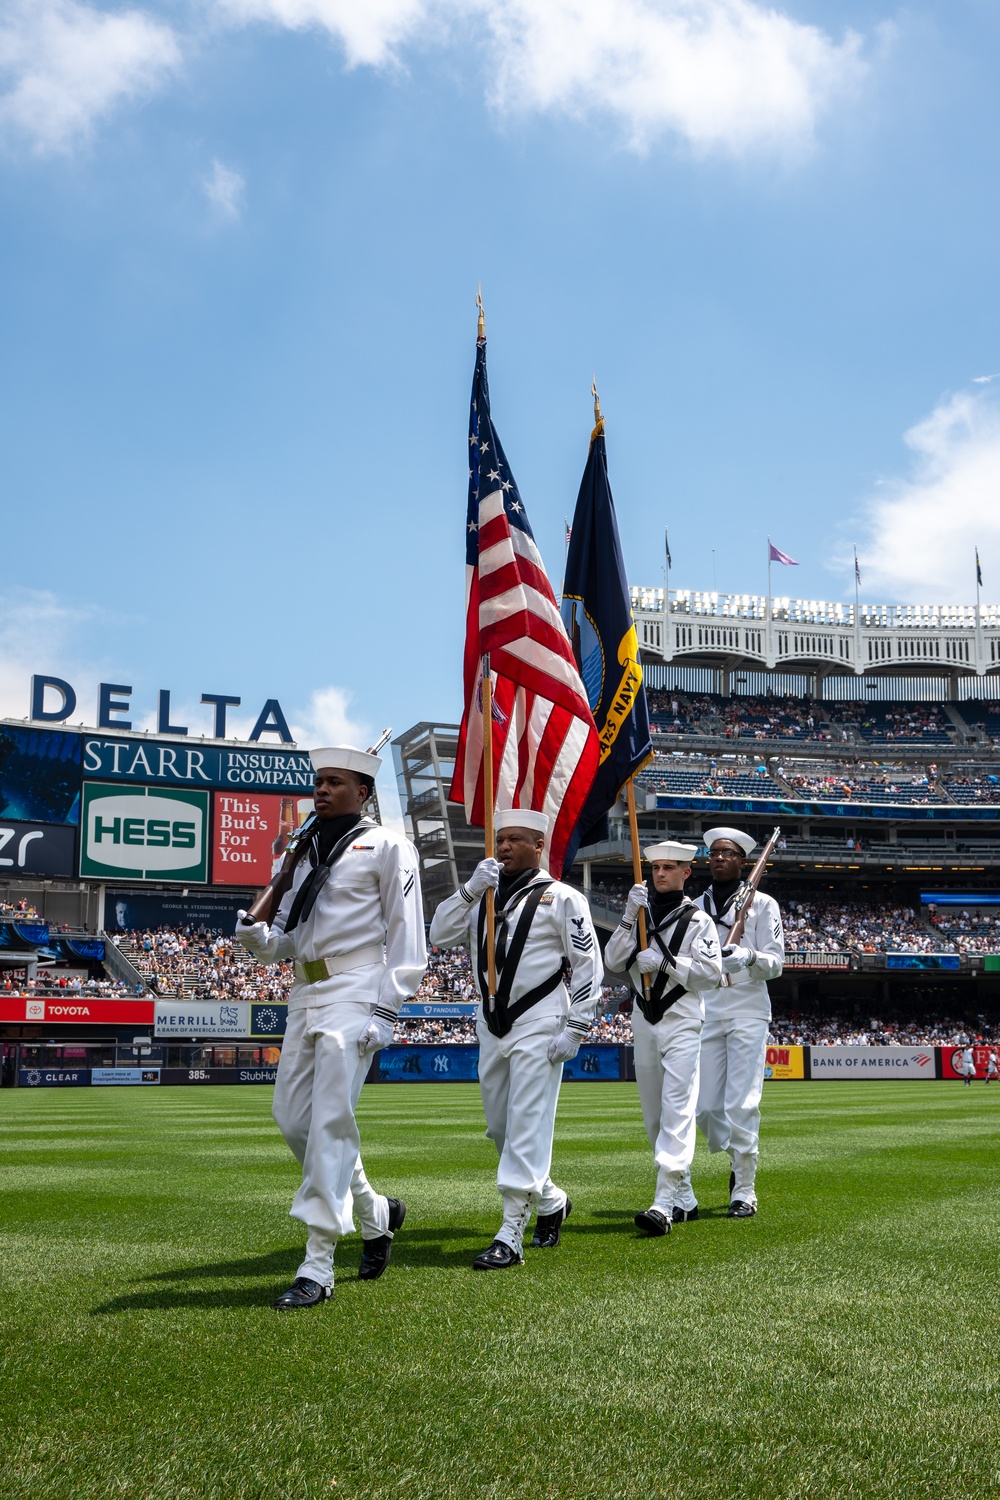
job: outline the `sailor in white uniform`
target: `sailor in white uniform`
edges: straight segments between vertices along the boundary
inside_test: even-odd
[[[388,1266],[393,1236],[405,1218],[405,1203],[374,1192],[361,1163],[355,1108],[375,1050],[390,1044],[398,1009],[418,989],[427,961],[417,855],[411,843],[364,816],[361,810],[373,789],[380,758],[346,745],[312,751],[318,833],[285,858],[293,879],[270,928],[263,923],[246,925],[242,911],[235,936],[262,964],[294,960],[295,969],[272,1109],[282,1135],[302,1167],[302,1181],[289,1212],[308,1229],[306,1253],[293,1284],[274,1304],[279,1310],[313,1306],[332,1296],[334,1250],[339,1239],[354,1230],[353,1209],[358,1208],[363,1242],[359,1279],[376,1279]]]
[[[706,1016],[701,1045],[701,1074],[697,1118],[711,1152],[727,1152],[731,1163],[729,1217],[744,1218],[757,1213],[755,1182],[759,1152],[760,1107],[771,1006],[766,982],[781,976],[784,960],[784,941],[780,910],[775,899],[758,890],[753,897],[739,946],[727,944],[734,918],[731,908],[740,885],[744,862],[757,845],[750,835],[736,828],[718,827],[705,832],[712,883],[696,902],[714,920],[722,947],[725,982],[705,995]],[[677,1218],[696,1217],[697,1208],[688,1176],[678,1202]]]
[[[580,892],[553,878],[541,865],[549,820],[543,813],[514,809],[496,814],[496,859],[482,860],[465,886],[438,906],[430,927],[430,943],[441,948],[468,944],[482,1001],[477,1021],[480,1085],[489,1136],[500,1154],[497,1183],[503,1203],[503,1221],[490,1247],[472,1262],[480,1270],[504,1269],[522,1263],[523,1235],[533,1209],[538,1212],[533,1247],[551,1248],[559,1244],[560,1230],[573,1205],[550,1177],[555,1115],[564,1062],[575,1057],[594,1019],[600,999],[603,967],[588,905]],[[491,1003],[488,982],[485,891],[496,889],[496,994]]]
[[[722,975],[721,954],[713,923],[683,892],[697,848],[669,840],[644,848],[644,857],[651,862],[651,881],[631,887],[622,921],[607,943],[605,957],[609,968],[630,974],[634,997],[632,1018],[636,1077],[645,1126],[658,1172],[652,1206],[634,1216],[636,1225],[652,1237],[669,1234],[677,1195],[689,1171],[695,1148],[695,1112],[698,1090],[700,1041],[704,1016],[704,991],[717,987]],[[637,930],[638,912],[647,908],[647,948],[640,950]],[[651,980],[648,992],[644,988],[644,976]]]

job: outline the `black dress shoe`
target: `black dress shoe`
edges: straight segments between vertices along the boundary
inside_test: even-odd
[[[276,1310],[291,1310],[315,1306],[333,1297],[333,1288],[325,1286],[308,1278],[298,1277],[289,1289],[276,1299],[273,1305]]]
[[[735,1218],[746,1218],[754,1216],[757,1211],[756,1206],[738,1200],[731,1203],[728,1212],[728,1217]]]
[[[515,1265],[523,1264],[523,1257],[505,1243],[497,1239],[493,1241],[489,1248],[473,1261],[474,1269],[482,1270],[505,1269]]]
[[[664,1213],[654,1207],[634,1215],[634,1223],[650,1237],[659,1237],[669,1234],[671,1227],[671,1222]]]
[[[389,1207],[389,1233],[370,1240],[362,1240],[362,1255],[358,1275],[359,1279],[372,1280],[382,1276],[390,1261],[394,1233],[401,1227],[406,1215],[406,1203],[391,1197],[387,1199]]]
[[[672,1223],[681,1223],[699,1219],[699,1211],[697,1205],[690,1209],[685,1209],[675,1205],[672,1210]]]
[[[560,1234],[561,1226],[570,1215],[572,1208],[572,1202],[567,1198],[564,1208],[551,1214],[538,1216],[532,1242],[533,1248],[551,1248],[557,1246],[560,1242]]]

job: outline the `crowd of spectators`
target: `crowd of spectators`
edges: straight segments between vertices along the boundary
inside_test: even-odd
[[[187,926],[174,928],[166,926],[121,934],[114,942],[143,976],[151,991],[158,996],[219,1001],[285,1003],[294,975],[292,966],[284,962],[263,969],[235,941],[219,932]]]
[[[38,920],[38,914],[33,904],[29,903],[24,897],[14,901],[10,901],[5,898],[0,897],[0,918],[8,918],[28,920]]]
[[[1000,953],[1000,914],[986,909],[971,909],[939,908],[932,903],[928,908],[928,920],[940,940],[942,947],[963,953]]]
[[[991,1045],[995,1038],[990,1024],[982,1021],[974,1028],[967,1020],[944,1016],[902,1022],[873,1016],[846,1018],[840,1016],[790,1015],[774,1014],[770,1027],[769,1042],[780,1046],[869,1045],[915,1047],[975,1045],[984,1041]]]
[[[115,998],[122,999],[132,997],[136,992],[123,981],[107,978],[85,978],[79,973],[68,975],[57,970],[50,971],[39,969],[34,977],[26,980],[12,977],[9,972],[0,983],[0,993],[47,997],[57,997],[70,995]]]

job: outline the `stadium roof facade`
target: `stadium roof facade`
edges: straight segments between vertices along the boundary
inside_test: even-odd
[[[782,668],[821,679],[828,675],[940,676],[949,680],[956,697],[958,681],[1000,672],[1000,605],[848,604],[774,596],[693,591],[635,586],[630,589],[639,644],[645,661],[711,667],[723,670],[722,692],[729,692],[728,674],[744,665],[766,670]]]

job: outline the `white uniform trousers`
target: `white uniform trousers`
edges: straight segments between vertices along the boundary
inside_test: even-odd
[[[692,995],[684,995],[655,1026],[646,1021],[636,1003],[632,1016],[635,1072],[645,1127],[653,1151],[657,1174],[653,1206],[669,1218],[689,1172],[694,1153],[696,1136],[695,1113],[699,1082],[699,1057],[702,1026],[701,1005]]]
[[[696,1121],[706,1137],[710,1152],[728,1151],[735,1180],[730,1200],[757,1205],[754,1187],[759,1151],[760,1109],[769,1023],[767,1018],[732,1016],[707,1017],[702,1035],[701,1078]]]
[[[527,1017],[502,1039],[492,1035],[481,1019],[477,1024],[479,1047],[479,1080],[487,1126],[487,1134],[501,1154],[496,1182],[503,1201],[503,1221],[496,1237],[517,1252],[521,1251],[524,1231],[534,1207],[540,1215],[553,1213],[565,1207],[566,1194],[552,1182],[550,1175],[556,1109],[563,1070],[563,1063],[551,1064],[546,1057],[547,1044],[563,1024],[561,1016],[547,1015],[533,1021]]]
[[[304,1223],[308,1230],[306,1255],[296,1274],[330,1286],[333,1280],[333,1254],[338,1239],[353,1230],[353,1207],[357,1205],[363,1238],[375,1238],[388,1232],[388,1201],[373,1191],[365,1175],[359,1151],[360,1139],[354,1110],[373,1058],[359,1056],[358,1038],[370,1018],[378,995],[377,984],[369,1001],[355,997],[311,1008],[290,1009],[278,1067],[273,1106],[274,1117],[288,1146],[302,1166],[302,1180],[289,1214]]]

